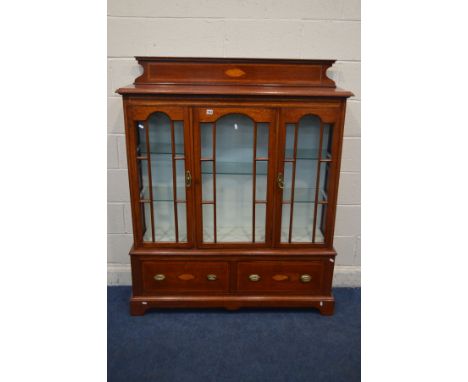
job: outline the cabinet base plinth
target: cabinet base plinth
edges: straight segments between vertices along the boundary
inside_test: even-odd
[[[148,309],[159,308],[225,308],[226,310],[233,311],[242,308],[317,308],[322,315],[330,315],[334,314],[335,299],[331,296],[234,296],[231,295],[227,296],[170,296],[132,297],[130,301],[130,313],[134,316],[144,315]]]

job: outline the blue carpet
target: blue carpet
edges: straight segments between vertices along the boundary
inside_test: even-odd
[[[167,382],[195,382],[199,381],[240,382],[291,382],[308,381],[347,382],[360,381],[360,289],[340,288],[333,289],[336,300],[335,315],[322,317],[316,310],[282,309],[255,310],[247,309],[231,312],[220,310],[155,310],[147,312],[145,316],[133,317],[129,315],[128,300],[131,293],[130,287],[108,287],[108,382],[144,382],[148,381]]]

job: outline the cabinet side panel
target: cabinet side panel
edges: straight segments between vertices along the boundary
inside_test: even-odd
[[[336,158],[333,162],[331,175],[334,177],[330,183],[329,195],[329,202],[327,218],[327,223],[326,242],[329,248],[333,248],[333,242],[335,226],[337,200],[340,174],[343,137],[344,123],[346,108],[346,100],[341,101],[340,115],[335,125],[335,133],[333,134],[332,151],[332,158]]]
[[[136,133],[133,127],[133,121],[132,108],[129,104],[128,99],[124,97],[123,104],[124,108],[125,130],[127,161],[128,174],[130,191],[131,208],[133,231],[134,245],[138,246],[141,242],[142,235],[141,230],[141,225],[139,219],[141,215],[139,199],[138,180],[138,172],[136,160]]]

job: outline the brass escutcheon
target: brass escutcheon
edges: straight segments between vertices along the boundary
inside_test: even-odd
[[[217,278],[216,274],[208,274],[207,277],[208,280],[211,281],[215,281]]]
[[[306,283],[306,282],[310,282],[312,278],[309,274],[302,274],[300,278],[301,282]]]
[[[260,276],[257,274],[253,274],[249,275],[250,282],[251,281],[256,282],[260,280]]]
[[[192,176],[190,171],[188,170],[187,169],[185,178],[186,186],[186,187],[190,187],[192,183]]]
[[[154,277],[155,280],[158,281],[163,281],[165,279],[165,275],[163,274],[156,274]]]
[[[284,177],[282,173],[278,173],[277,180],[278,187],[281,189],[284,189]]]

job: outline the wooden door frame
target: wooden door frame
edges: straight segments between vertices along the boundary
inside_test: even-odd
[[[335,221],[337,196],[340,168],[344,119],[346,102],[344,101],[335,103],[335,107],[325,106],[318,103],[316,104],[312,101],[309,106],[289,106],[280,108],[279,113],[279,117],[277,143],[277,160],[276,167],[277,174],[281,173],[284,174],[284,153],[286,141],[286,124],[298,124],[300,119],[307,115],[314,115],[320,118],[322,123],[327,123],[332,125],[332,163],[330,161],[327,210],[325,226],[326,230],[323,243],[281,243],[282,198],[283,194],[282,190],[277,186],[275,187],[276,191],[274,204],[275,216],[275,229],[273,243],[274,248],[288,249],[295,248],[333,248],[333,237]]]
[[[273,222],[274,212],[273,208],[274,194],[274,183],[276,160],[277,108],[266,106],[262,107],[258,106],[250,106],[245,104],[237,105],[218,105],[216,101],[206,105],[198,105],[191,108],[192,114],[193,150],[193,166],[195,182],[195,194],[196,244],[196,248],[209,249],[221,249],[226,248],[249,249],[256,249],[271,248],[273,244]],[[205,243],[203,241],[202,193],[201,184],[201,154],[200,123],[214,123],[223,116],[234,113],[246,115],[256,123],[269,122],[268,172],[267,177],[266,214],[265,239],[264,243],[241,242]],[[213,109],[213,114],[202,118],[200,116],[203,109]],[[260,117],[260,121],[256,120]]]
[[[130,190],[130,200],[132,207],[132,218],[135,249],[142,248],[190,248],[213,249],[231,248],[236,249],[252,249],[275,248],[280,249],[333,248],[333,238],[335,222],[337,194],[340,171],[343,132],[346,103],[345,99],[331,103],[312,100],[298,104],[291,102],[286,104],[269,106],[266,102],[240,102],[236,104],[213,100],[208,104],[196,103],[195,107],[187,104],[170,103],[166,100],[149,104],[146,99],[140,104],[124,96],[124,111],[126,144]],[[197,109],[212,108],[248,115],[247,111],[255,110],[259,112],[269,109],[272,114],[270,125],[268,154],[269,158],[267,184],[267,200],[266,209],[267,219],[265,243],[202,243],[201,189],[200,156],[199,121]],[[143,242],[141,225],[142,213],[139,196],[139,185],[136,152],[136,130],[132,128],[144,112],[148,116],[159,111],[164,112],[171,109],[181,111],[184,124],[185,168],[192,173],[192,187],[186,189],[187,243],[157,243]],[[291,110],[302,115],[313,114],[319,116],[324,122],[333,124],[332,156],[333,160],[330,170],[330,175],[325,242],[312,244],[306,243],[280,244],[282,193],[276,183],[277,174],[284,171],[283,164],[285,140],[285,126],[284,113]],[[166,112],[168,116],[174,115]]]
[[[176,104],[172,105],[155,105],[147,106],[135,104],[128,104],[128,100],[124,99],[125,129],[128,170],[130,190],[130,199],[132,214],[132,218],[134,241],[134,248],[193,248],[195,244],[194,235],[194,226],[195,222],[193,218],[194,214],[193,208],[194,192],[194,186],[186,187],[186,215],[187,243],[165,242],[143,242],[142,221],[144,218],[144,212],[141,207],[140,196],[140,185],[138,169],[137,146],[137,134],[136,123],[142,121],[146,122],[151,115],[158,112],[166,114],[171,121],[182,121],[184,129],[184,153],[185,171],[190,171],[193,175],[192,154],[192,137],[190,125],[190,115],[188,107]],[[154,229],[157,229],[157,222],[154,222]]]

